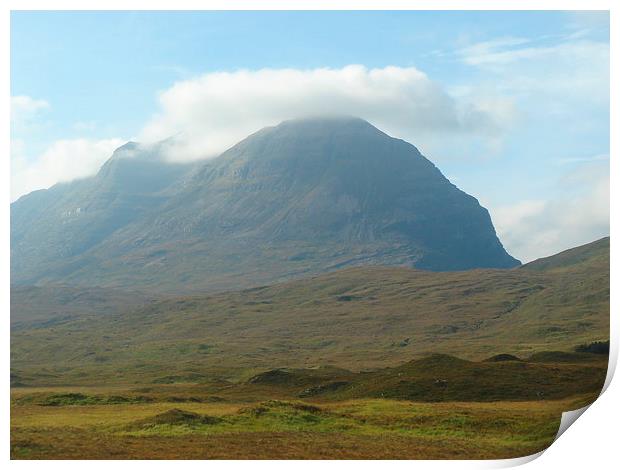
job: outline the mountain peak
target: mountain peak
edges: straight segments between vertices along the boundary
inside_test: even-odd
[[[327,138],[337,135],[345,136],[364,135],[388,136],[370,123],[362,118],[346,115],[316,115],[286,120],[274,127],[266,128],[267,132],[286,133],[294,133],[300,135],[311,135],[316,138]]]
[[[313,115],[290,119],[283,121],[276,127],[281,128],[294,127],[301,128],[306,127],[329,126],[333,129],[345,126],[350,128],[365,129],[373,129],[376,131],[381,132],[374,126],[362,118],[350,115],[345,115],[329,114],[327,115]]]
[[[136,142],[132,141],[128,141],[128,142],[115,149],[110,159],[129,158],[135,156],[136,152],[138,152],[140,148],[140,144]]]
[[[222,154],[222,161],[236,160],[238,166],[252,166],[257,172],[262,164],[266,173],[274,165],[281,165],[280,171],[287,169],[297,172],[307,171],[306,176],[300,174],[294,178],[311,178],[331,166],[332,171],[338,171],[335,164],[339,162],[341,172],[351,171],[350,176],[356,174],[355,167],[365,167],[367,172],[374,171],[375,166],[389,164],[391,169],[397,170],[400,165],[414,163],[431,171],[435,169],[434,165],[424,158],[414,146],[402,140],[393,138],[363,119],[356,117],[340,115],[328,115],[298,118],[284,121],[275,126],[264,128],[246,138]]]

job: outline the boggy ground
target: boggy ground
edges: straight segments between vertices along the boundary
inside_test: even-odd
[[[562,412],[581,407],[595,399],[602,386],[606,369],[606,356],[590,354],[546,353],[524,361],[507,355],[476,363],[447,356],[433,356],[396,367],[361,373],[332,368],[265,371],[243,382],[159,383],[102,387],[25,387],[13,389],[11,401],[11,458],[16,459],[462,459],[514,458],[538,452],[550,446],[557,432]],[[516,386],[525,380],[529,386]]]
[[[322,458],[341,459],[462,459],[510,458],[532,454],[549,446],[557,432],[562,411],[575,408],[594,397],[580,397],[581,399],[523,402],[466,403],[460,402],[426,403],[380,399],[355,400],[315,405],[296,401],[271,401],[252,403],[180,403],[159,402],[149,403],[48,406],[32,405],[13,405],[11,420],[11,458],[18,459],[290,459]]]

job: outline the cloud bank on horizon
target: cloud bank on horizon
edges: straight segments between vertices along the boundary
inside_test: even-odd
[[[609,235],[610,223],[610,194],[609,161],[594,157],[591,161],[581,165],[572,171],[562,174],[557,184],[558,193],[556,197],[546,200],[526,200],[504,206],[488,205],[497,231],[501,241],[512,253],[522,254],[522,261],[526,262],[553,254]]]
[[[498,234],[512,255],[527,261],[609,234],[609,196],[608,141],[597,156],[567,153],[571,146],[558,144],[552,152],[546,147],[558,140],[552,133],[561,128],[570,138],[600,140],[609,115],[609,41],[591,38],[590,30],[579,24],[567,32],[544,38],[507,36],[476,41],[462,40],[455,47],[427,52],[448,69],[461,67],[468,72],[458,81],[434,79],[419,67],[395,65],[376,67],[354,64],[337,67],[271,67],[210,72],[186,76],[152,96],[157,108],[131,134],[57,139],[33,152],[29,149],[29,137],[48,125],[56,105],[45,97],[16,96],[12,98],[11,200],[34,190],[93,175],[117,147],[130,138],[147,143],[175,137],[166,156],[170,161],[188,161],[213,157],[253,132],[288,119],[307,116],[342,114],[362,117],[389,134],[413,143],[466,191],[479,197],[491,212]],[[484,176],[486,169],[492,167],[505,178],[523,179],[523,194],[505,195],[503,185]],[[524,195],[542,170],[547,178]],[[96,124],[76,122],[74,129],[94,129]]]

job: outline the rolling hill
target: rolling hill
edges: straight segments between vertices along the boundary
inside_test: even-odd
[[[268,371],[251,378],[247,385],[238,387],[247,393],[256,386],[271,387],[281,393],[288,393],[288,399],[292,396],[316,400],[346,400],[364,398],[382,398],[431,402],[454,401],[478,401],[560,399],[581,394],[596,393],[601,390],[605,377],[607,363],[606,356],[590,354],[575,354],[571,364],[538,363],[531,360],[493,361],[472,362],[447,355],[435,354],[394,367],[356,373],[332,368],[277,370]]]
[[[577,345],[609,339],[609,237],[545,260],[515,269],[433,272],[401,267],[354,267],[301,280],[238,291],[170,298],[102,315],[78,315],[57,324],[40,324],[12,331],[11,360],[15,381],[24,384],[91,384],[95,383],[196,382],[215,379],[246,379],[258,372],[280,368],[338,367],[355,371],[395,366],[429,354],[442,353],[479,361],[502,352],[522,357],[546,350],[573,351]],[[14,303],[12,315],[19,315],[20,306]]]

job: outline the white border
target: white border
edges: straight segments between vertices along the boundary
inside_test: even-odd
[[[39,0],[7,0],[0,9],[0,47],[4,73],[0,74],[3,92],[0,96],[0,103],[4,112],[0,116],[1,176],[6,179],[3,187],[7,204],[0,205],[1,223],[0,239],[2,248],[0,271],[2,278],[1,292],[4,334],[2,361],[2,372],[7,382],[4,388],[2,414],[3,422],[1,443],[5,459],[9,459],[9,336],[9,177],[9,98],[10,94],[9,73],[10,10],[247,10],[276,10],[280,9],[303,10],[488,10],[611,10],[611,84],[618,83],[620,79],[618,71],[619,8],[613,0],[505,0],[498,2],[479,0],[425,1],[387,0],[383,1],[363,0],[236,0],[174,0],[153,0],[149,1],[125,0],[91,1],[87,4],[78,0],[43,1]],[[528,468],[606,468],[617,461],[618,405],[620,401],[620,388],[615,380],[603,394],[581,417],[577,426],[573,426],[541,455],[509,461],[393,461],[378,463],[395,468],[409,468],[414,465],[418,468],[494,468],[517,465],[531,461]],[[611,214],[617,213],[620,207],[618,200],[620,193],[616,186],[618,171],[618,112],[620,106],[617,88],[611,87]],[[612,243],[611,258],[611,312],[618,312],[618,252]],[[84,461],[43,462],[11,461],[12,466],[23,468],[40,465],[54,469],[82,468]],[[253,461],[251,467],[261,469],[296,466],[301,468],[315,466],[317,462],[265,461]],[[612,350],[609,379],[618,357],[618,328],[616,314],[611,317]],[[366,468],[377,465],[374,461],[333,461],[320,463],[329,467],[351,466]],[[205,463],[201,461],[149,462],[153,467],[184,466],[197,468]],[[246,461],[217,461],[208,463],[222,469],[251,465]],[[111,464],[104,461],[91,461],[87,465],[97,468],[106,468]],[[611,231],[614,242],[619,218],[611,216]],[[122,468],[135,468],[135,463],[128,461],[117,461],[113,464]]]

